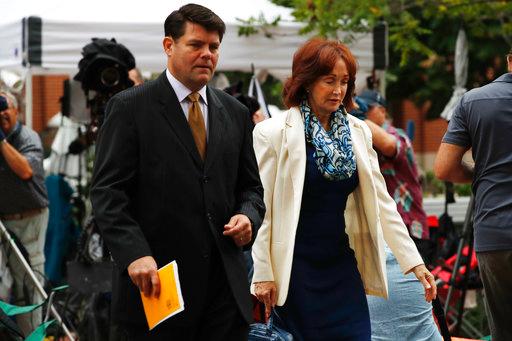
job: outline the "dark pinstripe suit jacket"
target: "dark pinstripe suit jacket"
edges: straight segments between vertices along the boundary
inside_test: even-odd
[[[205,299],[209,260],[213,247],[219,250],[233,294],[245,319],[251,322],[251,302],[242,253],[230,238],[222,236],[223,226],[236,213],[246,214],[253,223],[253,239],[264,215],[263,191],[253,150],[251,124],[247,110],[235,99],[219,90],[207,88],[209,112],[209,137],[205,162],[201,160],[182,109],[164,73],[158,79],[124,91],[113,97],[107,107],[105,120],[98,137],[91,195],[95,218],[115,262],[113,285],[113,320],[122,323],[146,324],[138,291],[125,270],[131,262],[143,256],[152,255],[160,267],[173,260],[177,260],[185,306],[185,311],[166,321],[170,325],[187,325],[197,321]]]

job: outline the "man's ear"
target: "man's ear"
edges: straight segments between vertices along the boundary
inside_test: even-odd
[[[169,56],[171,55],[174,42],[172,38],[172,37],[165,36],[163,40],[163,48],[165,53]]]

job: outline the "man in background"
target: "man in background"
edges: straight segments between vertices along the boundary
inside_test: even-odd
[[[512,340],[512,326],[510,318],[512,314],[512,147],[511,139],[512,125],[512,49],[507,56],[508,72],[487,85],[471,90],[465,94],[455,109],[437,155],[434,170],[439,179],[456,183],[471,182],[475,201],[473,219],[475,249],[479,265],[480,274],[484,287],[487,315],[493,341]],[[475,162],[474,167],[463,162],[463,156],[470,148]]]
[[[138,68],[134,68],[130,70],[129,69],[128,75],[130,80],[132,80],[134,84],[133,86],[136,86],[141,85],[144,83],[144,79],[139,69]]]
[[[259,103],[257,99],[251,96],[240,94],[233,96],[245,106],[248,108],[250,117],[254,125],[266,119],[266,118],[262,111]]]
[[[33,270],[41,279],[44,274],[44,247],[48,218],[48,204],[47,193],[44,181],[43,158],[43,150],[41,140],[35,132],[18,121],[18,103],[15,97],[9,92],[0,92],[0,219],[9,231],[15,235],[28,253],[28,260]],[[39,303],[42,299],[34,287],[25,269],[12,250],[7,250],[8,258],[8,264],[14,279],[14,295],[16,300],[15,304],[20,305]],[[17,322],[21,330],[26,336],[41,323],[41,310],[37,309],[31,314],[17,315]],[[24,287],[28,288],[27,292],[30,297],[24,297]]]

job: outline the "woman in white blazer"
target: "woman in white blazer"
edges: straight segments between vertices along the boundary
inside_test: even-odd
[[[370,340],[370,323],[365,294],[387,297],[385,240],[395,255],[404,273],[413,272],[425,288],[425,297],[428,302],[437,295],[434,278],[426,268],[397,211],[395,203],[387,192],[379,167],[377,156],[372,147],[371,134],[365,123],[347,114],[346,110],[351,110],[355,83],[356,61],[347,47],[341,43],[320,39],[313,39],[304,44],[294,55],[292,74],[284,87],[284,102],[290,109],[281,115],[258,124],[254,131],[254,145],[264,190],[264,198],[267,211],[253,247],[254,272],[251,290],[266,307],[267,318],[273,306],[276,313],[276,323],[293,334],[295,340]]]

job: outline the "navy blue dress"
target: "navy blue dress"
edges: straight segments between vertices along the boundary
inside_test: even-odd
[[[368,341],[371,337],[371,330],[368,307],[363,284],[358,270],[354,252],[350,247],[348,237],[345,230],[344,212],[348,196],[358,185],[357,171],[351,178],[339,181],[330,181],[324,178],[318,169],[313,157],[314,147],[307,143],[307,161],[300,217],[297,229],[290,283],[286,303],[281,307],[276,307],[277,317],[275,323],[291,333],[296,341],[325,340],[333,341],[338,340]]]

